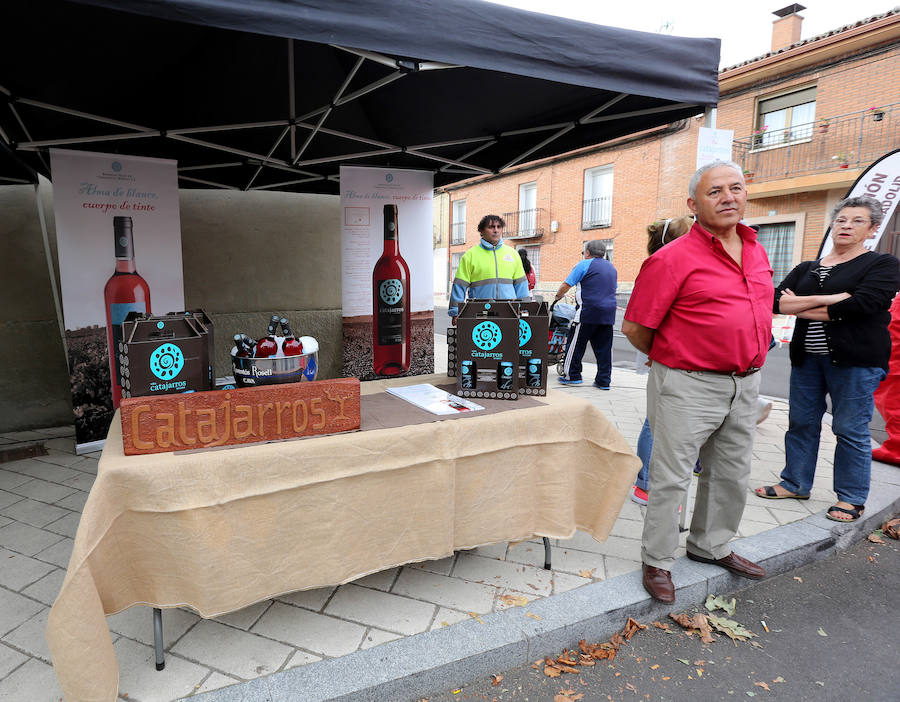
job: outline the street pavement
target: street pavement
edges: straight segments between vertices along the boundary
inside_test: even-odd
[[[717,633],[715,643],[703,644],[696,635],[687,636],[679,625],[667,619],[668,632],[653,626],[647,618],[640,622],[649,626],[620,648],[613,663],[581,668],[578,673],[551,678],[544,674],[542,664],[495,672],[503,679],[493,677],[427,697],[429,702],[501,702],[598,700],[709,701],[775,699],[808,702],[863,699],[872,702],[896,702],[900,697],[900,643],[897,636],[897,584],[900,580],[900,543],[884,537],[882,545],[861,540],[845,551],[757,583],[735,594],[735,614],[715,613],[741,623],[756,637],[732,646],[731,640]],[[689,616],[709,610],[696,606],[682,608]]]
[[[375,574],[341,586],[293,593],[206,621],[187,607],[163,611],[166,670],[154,669],[150,609],[140,605],[108,618],[119,666],[121,699],[166,702],[189,697],[198,702],[312,702],[316,700],[415,700],[561,650],[582,638],[607,639],[628,616],[663,618],[668,610],[647,597],[640,584],[640,535],[644,509],[626,499],[609,538],[602,544],[581,531],[569,539],[553,540],[552,571],[542,570],[543,548],[539,540],[514,544],[500,543]],[[0,435],[0,447],[43,441],[48,454],[0,464],[0,700],[7,702],[57,702],[61,694],[52,671],[44,633],[48,611],[62,583],[82,509],[98,469],[99,453],[75,456],[72,426]],[[750,495],[734,549],[761,562],[776,575],[842,550],[900,509],[900,469],[873,463],[872,490],[863,520],[850,526],[826,521],[823,512],[833,501],[830,471],[835,442],[826,417],[816,479],[810,501],[764,501]],[[598,407],[634,447],[645,413],[645,376],[614,367],[612,389],[605,392],[587,385],[557,388],[551,375],[551,392],[573,393]],[[751,485],[774,483],[782,466],[787,405],[776,398],[769,418],[757,428]],[[679,558],[674,569],[679,609],[703,602],[708,592],[728,592],[746,584],[718,569]],[[446,369],[446,342],[436,334],[435,361],[437,373]]]

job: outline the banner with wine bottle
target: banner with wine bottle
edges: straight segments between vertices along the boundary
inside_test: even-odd
[[[340,170],[342,229],[343,376],[367,380],[390,376],[429,374],[434,372],[433,319],[433,177],[431,172],[413,170],[342,166]]]
[[[182,255],[176,161],[70,150],[50,149],[62,303],[78,452],[100,449],[122,394],[121,370],[117,352],[122,323],[129,312],[148,313],[184,310]]]

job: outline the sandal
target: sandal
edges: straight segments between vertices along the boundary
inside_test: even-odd
[[[826,517],[831,520],[839,522],[854,522],[860,518],[864,510],[865,506],[863,505],[852,505],[851,509],[841,507],[837,505],[832,505],[826,514]],[[850,515],[849,519],[832,516],[831,512],[841,512]]]
[[[789,499],[806,500],[810,499],[810,495],[801,495],[789,494],[781,495],[776,492],[775,486],[770,485],[768,486],[764,486],[754,491],[757,496],[766,499]],[[760,493],[759,489],[763,490],[765,494]]]

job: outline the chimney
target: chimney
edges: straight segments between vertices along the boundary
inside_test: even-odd
[[[795,3],[773,13],[779,18],[773,22],[771,49],[772,53],[788,47],[800,40],[803,17],[797,13],[807,8]]]

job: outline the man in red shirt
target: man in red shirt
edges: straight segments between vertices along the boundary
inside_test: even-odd
[[[648,355],[652,363],[647,386],[647,411],[654,443],[650,467],[650,489],[642,539],[643,584],[652,597],[664,602],[675,602],[670,571],[678,545],[679,505],[688,487],[698,454],[702,466],[686,552],[691,560],[716,564],[743,576],[757,579],[765,576],[764,568],[733,553],[728,544],[738,529],[747,496],[759,379],[770,341],[773,297],[772,269],[754,230],[741,224],[748,196],[741,168],[733,162],[715,161],[700,168],[691,179],[687,204],[697,221],[688,233],[654,253],[643,263],[625,314],[622,331],[636,348]]]

